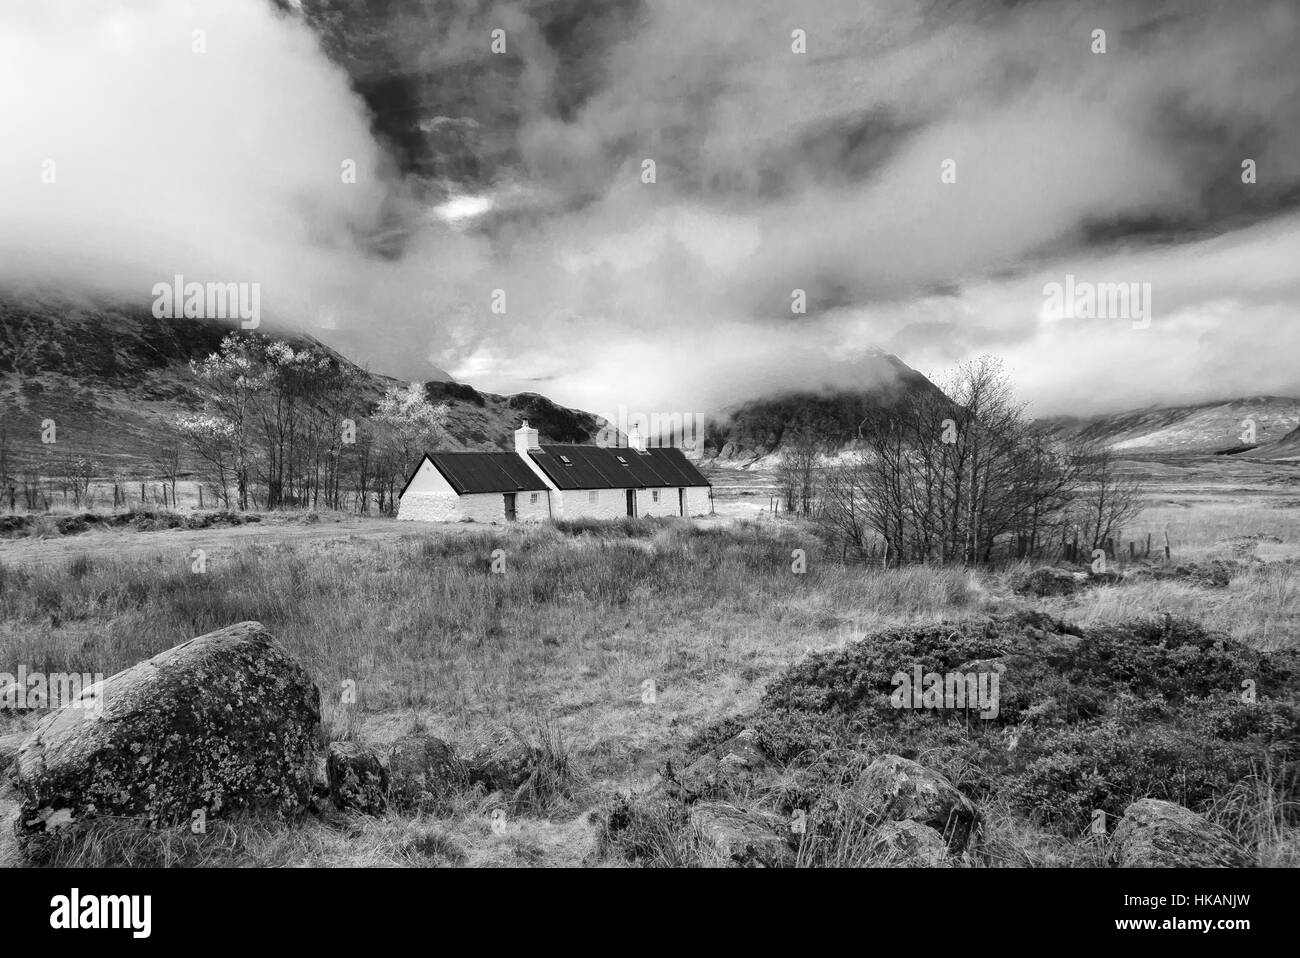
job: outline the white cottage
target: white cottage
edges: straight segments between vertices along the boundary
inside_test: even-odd
[[[450,452],[426,454],[407,482],[400,497],[397,518],[402,520],[498,522],[633,516],[690,516],[708,512],[710,483],[678,448],[648,448],[634,428],[626,448],[563,444],[538,444],[538,432],[525,421],[515,433],[515,452]]]

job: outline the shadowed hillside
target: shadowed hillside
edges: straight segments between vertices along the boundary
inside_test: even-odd
[[[148,308],[97,305],[64,297],[0,297],[0,415],[9,445],[12,469],[28,461],[68,455],[94,459],[105,474],[120,472],[127,476],[151,476],[169,448],[181,444],[183,473],[194,467],[176,424],[176,417],[197,412],[201,406],[189,363],[216,352],[223,338],[237,327],[217,320],[156,319]],[[520,419],[528,418],[546,438],[558,442],[587,442],[602,425],[596,416],[562,407],[533,392],[506,397],[476,391],[469,385],[434,381],[424,386],[431,401],[447,404],[450,447],[465,449],[508,448]],[[274,337],[298,349],[309,348],[328,357],[330,365],[355,371],[364,418],[387,389],[404,384],[392,378],[365,372],[335,351],[306,334],[282,333]],[[55,422],[57,443],[41,444],[42,422]]]

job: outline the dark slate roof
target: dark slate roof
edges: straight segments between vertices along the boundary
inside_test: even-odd
[[[706,486],[709,482],[678,448],[649,448],[644,453],[628,448],[581,445],[542,445],[541,450],[529,453],[558,489],[583,489]],[[567,464],[560,457],[567,457]]]
[[[546,491],[548,487],[515,452],[443,452],[428,454],[428,458],[458,494],[497,492]]]

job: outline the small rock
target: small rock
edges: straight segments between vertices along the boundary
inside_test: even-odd
[[[469,744],[462,760],[470,784],[481,783],[491,791],[511,791],[516,789],[528,779],[537,765],[537,750],[529,746],[517,733],[505,728],[493,728],[481,734]]]
[[[394,806],[402,809],[421,808],[444,798],[467,779],[465,771],[448,744],[433,736],[417,733],[405,736],[394,743],[388,757],[389,797]]]
[[[675,779],[675,792],[688,801],[733,792],[752,784],[757,774],[770,763],[757,745],[757,732],[746,729],[699,758],[688,766]]]
[[[872,864],[887,867],[950,867],[952,863],[946,843],[935,829],[911,820],[883,822],[873,836],[871,846]]]
[[[388,786],[388,774],[378,755],[373,749],[355,742],[334,742],[329,745],[326,764],[330,793],[336,807],[343,810],[352,809],[371,814],[381,814],[386,810]]]
[[[1111,838],[1107,855],[1111,865],[1123,868],[1158,867],[1196,868],[1221,867],[1249,867],[1255,864],[1226,831],[1183,806],[1162,800],[1146,798],[1130,804]]]
[[[1041,597],[1071,595],[1086,586],[1089,580],[1088,574],[1054,567],[1041,567],[1032,571],[1015,585],[1015,591]]]
[[[896,755],[886,755],[872,762],[854,785],[854,792],[867,808],[892,821],[913,821],[930,827],[946,838],[950,852],[957,855],[966,849],[978,820],[978,814],[972,803],[942,775],[915,762]]]
[[[796,857],[787,839],[788,823],[779,816],[746,810],[724,802],[700,802],[690,808],[689,821],[699,834],[702,844],[730,863],[744,867],[779,867],[792,865]]]

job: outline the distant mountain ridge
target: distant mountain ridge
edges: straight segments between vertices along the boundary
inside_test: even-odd
[[[0,415],[12,452],[17,459],[67,453],[96,460],[103,471],[148,476],[167,448],[180,440],[176,417],[198,411],[201,405],[189,362],[209,356],[238,325],[216,320],[155,318],[148,307],[105,305],[61,294],[0,293]],[[430,400],[447,404],[451,449],[507,449],[520,419],[527,418],[549,442],[590,442],[604,422],[596,415],[563,407],[534,392],[505,396],[481,392],[463,383],[432,381],[423,385]],[[362,370],[337,351],[303,332],[266,328],[257,331],[298,349],[309,347],[359,375],[362,401],[372,405],[388,390],[405,382]],[[44,449],[39,437],[45,420],[56,423],[57,445]]]
[[[1300,397],[1257,396],[1222,400],[1182,406],[1155,407],[1084,417],[1049,417],[1037,422],[1063,438],[1099,442],[1121,455],[1140,457],[1166,457],[1220,455],[1239,455],[1247,458],[1278,459],[1300,457]],[[1254,429],[1254,441],[1249,440],[1251,422]]]

